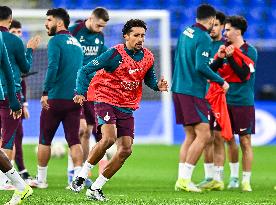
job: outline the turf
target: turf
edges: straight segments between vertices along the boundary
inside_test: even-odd
[[[108,182],[104,188],[104,192],[109,201],[102,203],[90,201],[85,198],[85,190],[78,194],[73,193],[65,189],[66,183],[66,158],[56,159],[51,159],[48,170],[48,178],[49,188],[45,190],[35,189],[32,197],[27,200],[24,204],[50,204],[54,205],[59,204],[67,205],[80,204],[109,204],[116,205],[118,204],[131,205],[139,204],[144,205],[150,205],[154,204],[163,205],[167,204],[172,205],[176,204],[199,205],[206,204],[215,205],[219,204],[228,205],[232,205],[249,204],[247,205],[261,204],[265,205],[272,204],[276,204],[276,192],[273,188],[276,183],[276,160],[275,155],[276,151],[276,147],[270,146],[253,148],[255,157],[253,167],[252,183],[253,193],[243,193],[239,190],[214,192],[194,193],[174,192],[174,186],[177,175],[179,146],[149,145],[135,145],[132,155],[120,171]],[[25,145],[25,157],[27,166],[32,175],[36,175],[36,156],[34,152],[34,145]],[[203,170],[202,161],[200,161],[194,172],[193,181],[198,182],[203,179]],[[2,204],[10,198],[13,192],[9,191],[0,191],[0,204]],[[227,186],[229,176],[229,169],[226,165],[225,176],[225,182]],[[96,177],[97,172],[96,168],[94,172]]]

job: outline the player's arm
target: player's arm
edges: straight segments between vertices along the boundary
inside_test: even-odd
[[[10,106],[10,107],[12,110],[13,111],[19,111],[21,110],[21,106],[16,96],[15,86],[12,69],[11,66],[8,56],[6,48],[4,44],[3,43],[2,50],[2,63],[0,63],[4,66],[1,66],[3,70],[4,76],[5,77],[7,82],[8,98]]]
[[[212,71],[208,64],[209,60],[209,55],[210,41],[206,38],[201,38],[197,45],[196,54],[195,69],[199,72],[206,78],[214,82],[216,82],[223,86],[224,82],[224,81],[219,75]]]
[[[47,96],[48,95],[48,91],[53,87],[55,82],[56,82],[56,78],[59,64],[60,58],[60,48],[54,38],[53,38],[49,41],[48,48],[48,67],[44,83],[43,94],[43,95]]]
[[[239,66],[235,61],[233,57],[233,56],[227,58],[229,64],[233,70],[235,74],[239,77],[242,82],[246,81],[246,78],[250,72],[250,68],[242,61],[242,66]]]
[[[31,48],[27,48],[26,53],[25,52],[24,44],[23,43],[21,39],[17,38],[16,39],[16,47],[15,56],[16,62],[19,67],[20,71],[23,73],[28,73],[31,68],[32,62],[32,54],[33,50]]]
[[[92,78],[94,73],[99,70],[103,68],[108,71],[112,71],[109,68],[113,67],[111,65],[115,59],[113,57],[115,52],[117,52],[117,50],[113,48],[112,48],[103,53],[101,55],[94,59],[85,66],[82,67],[78,72],[76,83],[76,90],[77,94],[81,95],[85,95],[85,92],[86,94],[90,82]]]
[[[155,91],[159,91],[158,84],[158,83],[154,69],[154,66],[152,66],[147,72],[144,79],[145,84],[150,88]]]

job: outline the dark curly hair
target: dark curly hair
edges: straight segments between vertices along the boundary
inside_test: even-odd
[[[46,14],[48,16],[53,16],[54,18],[58,18],[62,20],[64,23],[65,28],[68,29],[68,27],[70,23],[70,17],[66,10],[62,8],[52,8],[54,9],[49,9]]]
[[[147,28],[147,27],[145,22],[139,19],[130,19],[132,20],[128,20],[123,27],[122,32],[123,35],[128,34],[130,33],[132,28],[135,27],[141,27],[145,29],[146,32]]]

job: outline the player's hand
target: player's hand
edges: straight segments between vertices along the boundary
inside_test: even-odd
[[[161,92],[164,91],[168,91],[168,83],[164,78],[164,76],[162,76],[160,80],[159,79],[157,86],[158,84],[158,87]]]
[[[42,96],[40,101],[43,109],[44,109],[48,110],[50,108],[48,102],[48,96]]]
[[[23,105],[23,109],[21,110],[23,110],[23,114],[26,120],[27,119],[31,116],[30,115],[29,112],[28,107]]]
[[[221,58],[225,58],[226,55],[225,50],[226,49],[225,45],[221,45],[219,48],[218,53],[218,57]]]
[[[31,38],[28,42],[27,44],[27,48],[32,48],[33,50],[36,49],[39,45],[41,41],[41,37],[39,35],[35,35],[37,36]]]
[[[17,111],[14,111],[10,110],[10,115],[13,115],[14,120],[15,119],[19,119],[21,117],[22,113],[22,109],[21,109]]]
[[[223,88],[225,92],[227,92],[229,88],[229,85],[225,80],[224,83],[222,86],[222,88]]]
[[[80,104],[82,106],[84,101],[86,101],[85,97],[82,95],[75,95],[73,99],[74,102]]]
[[[229,45],[231,46],[226,47],[225,51],[226,55],[226,57],[229,57],[233,55],[234,50],[234,46],[233,45]]]

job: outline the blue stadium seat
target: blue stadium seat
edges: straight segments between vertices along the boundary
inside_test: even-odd
[[[56,8],[60,8],[58,7],[65,8],[69,9],[74,7],[74,5],[72,1],[70,0],[53,0],[53,7]]]

